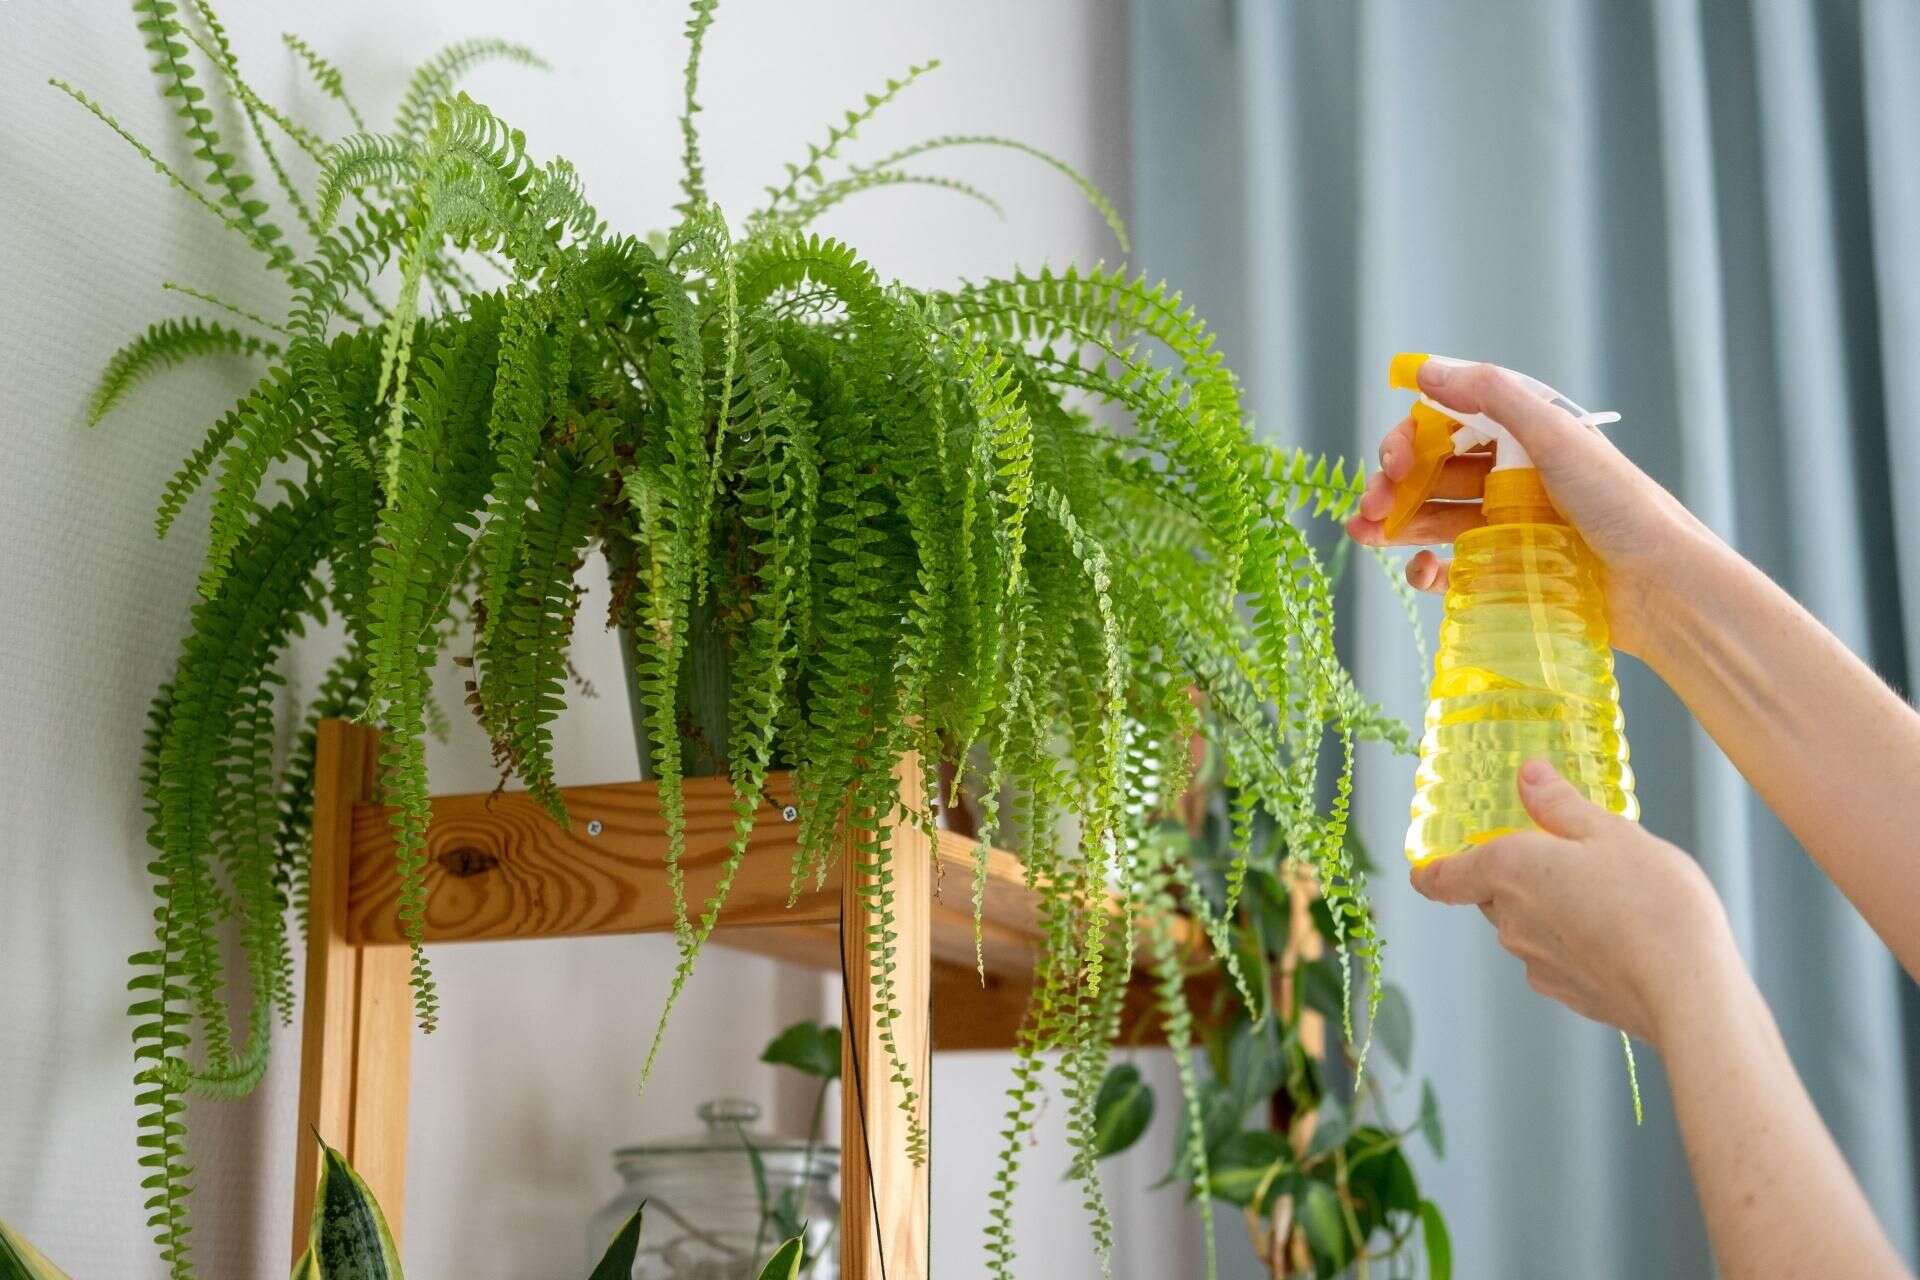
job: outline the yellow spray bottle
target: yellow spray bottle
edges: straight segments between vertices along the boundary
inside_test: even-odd
[[[1504,428],[1483,415],[1458,413],[1423,395],[1413,407],[1415,464],[1397,487],[1384,531],[1393,537],[1431,496],[1447,457],[1491,448],[1494,458],[1482,499],[1485,524],[1457,538],[1421,746],[1405,854],[1416,864],[1447,855],[1512,830],[1534,826],[1518,799],[1515,774],[1526,759],[1545,758],[1579,790],[1610,811],[1637,819],[1638,813],[1597,562],[1582,540],[1555,510],[1527,454]],[[1402,352],[1391,361],[1391,386],[1418,392],[1417,372],[1428,360],[1465,364],[1446,357]],[[1542,382],[1515,374],[1530,391],[1566,409],[1589,428],[1619,419],[1617,414],[1588,413]]]

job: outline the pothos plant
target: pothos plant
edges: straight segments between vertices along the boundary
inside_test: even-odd
[[[208,548],[179,662],[153,703],[144,767],[156,901],[154,942],[132,957],[140,1143],[152,1229],[176,1277],[190,1275],[183,1099],[245,1095],[263,1076],[274,1019],[294,1002],[288,928],[304,894],[316,720],[346,715],[380,726],[421,1027],[438,1016],[421,937],[431,671],[450,652],[472,663],[471,705],[502,766],[565,823],[551,748],[587,556],[603,555],[613,583],[608,621],[630,633],[649,740],[674,743],[687,727],[683,676],[697,655],[723,656],[735,836],[712,897],[686,900],[681,760],[656,751],[679,955],[668,1011],[723,908],[771,767],[792,769],[800,800],[795,889],[840,867],[870,900],[880,1035],[910,1115],[922,1090],[896,1044],[894,892],[883,853],[896,800],[892,765],[907,752],[966,771],[990,833],[1012,829],[1045,926],[1034,999],[1021,1034],[988,1230],[993,1271],[1011,1273],[1013,1187],[1049,1050],[1056,1050],[1096,1247],[1111,1243],[1093,1158],[1094,1110],[1141,929],[1176,1038],[1187,1021],[1167,935],[1192,869],[1146,832],[1189,775],[1184,745],[1206,703],[1238,805],[1222,905],[1204,916],[1235,982],[1246,981],[1230,944],[1256,806],[1280,824],[1290,856],[1315,871],[1340,951],[1343,1023],[1378,1000],[1379,944],[1345,835],[1355,741],[1394,733],[1336,660],[1329,579],[1292,513],[1343,514],[1357,497],[1357,473],[1253,439],[1231,374],[1203,323],[1165,286],[1117,269],[1017,272],[941,290],[908,288],[811,227],[838,202],[877,188],[924,183],[987,197],[925,165],[962,146],[1009,146],[1041,157],[1084,191],[1127,245],[1113,207],[1069,167],[1016,141],[972,135],[941,136],[858,164],[842,158],[860,128],[933,67],[919,66],[859,101],[736,221],[708,195],[697,116],[701,52],[716,0],[691,5],[673,225],[647,237],[610,229],[566,160],[533,161],[520,134],[455,85],[478,62],[537,62],[530,49],[493,39],[453,44],[418,69],[387,131],[369,130],[337,67],[295,37],[287,45],[352,126],[332,142],[251,87],[208,0],[136,0],[134,14],[186,154],[176,165],[76,87],[54,82],[254,253],[286,299],[264,316],[187,283],[170,286],[207,310],[155,324],[111,358],[91,406],[98,420],[157,369],[205,355],[261,361],[260,380],[210,427],[159,498],[162,536],[209,485]],[[284,761],[275,752],[288,642],[325,617],[345,635]],[[258,161],[221,133],[208,82],[229,97]],[[236,925],[244,971],[225,971],[222,928]],[[928,792],[899,821],[930,827],[937,796]],[[234,1027],[228,988],[245,988],[245,1025]],[[1204,1183],[1209,1155],[1196,1135],[1191,1160]]]
[[[1257,811],[1245,869],[1237,874],[1232,811],[1239,799],[1204,765],[1178,816],[1164,819],[1152,838],[1167,842],[1190,867],[1193,886],[1210,909],[1230,918],[1233,943],[1246,984],[1217,983],[1192,1011],[1207,1070],[1198,1087],[1200,1125],[1196,1142],[1190,1112],[1181,1111],[1174,1163],[1164,1180],[1239,1209],[1255,1256],[1275,1280],[1382,1269],[1391,1276],[1411,1275],[1415,1256],[1424,1256],[1429,1280],[1451,1276],[1451,1244],[1444,1217],[1423,1191],[1402,1146],[1417,1133],[1436,1157],[1445,1153],[1435,1093],[1422,1081],[1416,1109],[1397,1126],[1389,1117],[1394,1099],[1379,1071],[1360,1076],[1352,1045],[1328,1034],[1343,1018],[1336,920],[1310,877],[1287,857],[1280,831]],[[1103,1159],[1133,1147],[1154,1119],[1154,1093],[1134,1064],[1122,1061],[1110,1067],[1095,1102],[1097,1152]],[[1412,1016],[1404,991],[1384,986],[1369,1030],[1399,1073],[1411,1064]],[[1205,977],[1213,967],[1204,955],[1187,963],[1190,976]],[[1350,832],[1351,856],[1362,869],[1370,865],[1364,848]],[[1228,902],[1228,879],[1243,877],[1237,901]],[[1207,1154],[1204,1168],[1193,1160],[1196,1146]]]

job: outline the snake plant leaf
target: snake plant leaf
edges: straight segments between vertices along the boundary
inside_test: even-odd
[[[607,1250],[587,1280],[628,1280],[632,1275],[639,1247],[644,1209],[644,1201],[626,1221],[613,1238]]]
[[[785,1241],[769,1259],[759,1274],[758,1280],[798,1280],[804,1260],[804,1237],[796,1236]]]
[[[403,1280],[399,1251],[381,1211],[368,1186],[339,1153],[321,1140],[322,1167],[309,1234],[309,1246],[292,1271],[292,1280]]]
[[[4,1221],[0,1221],[0,1280],[69,1280],[67,1274],[11,1229]]]

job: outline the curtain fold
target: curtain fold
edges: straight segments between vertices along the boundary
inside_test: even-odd
[[[1177,281],[1218,330],[1264,434],[1365,459],[1405,404],[1384,386],[1386,357],[1403,348],[1484,357],[1538,374],[1587,404],[1622,410],[1621,447],[1804,602],[1903,692],[1920,665],[1920,326],[1920,7],[1907,0],[1559,0],[1131,3],[1133,201],[1142,267]],[[1413,762],[1377,751],[1364,756],[1355,812],[1378,861],[1388,973],[1415,1001],[1417,1076],[1434,1078],[1449,1133],[1448,1157],[1422,1169],[1451,1218],[1462,1274],[1493,1277],[1707,1275],[1707,1246],[1658,1064],[1640,1055],[1647,1125],[1634,1128],[1616,1036],[1532,995],[1479,918],[1414,899],[1398,869]],[[1885,950],[1651,672],[1622,658],[1623,691],[1646,825],[1694,852],[1713,878],[1808,1087],[1900,1250],[1914,1259],[1916,1117],[1907,1050],[1920,1002]],[[1344,647],[1366,690],[1415,721],[1424,692],[1398,602],[1377,575],[1358,574],[1344,588]]]

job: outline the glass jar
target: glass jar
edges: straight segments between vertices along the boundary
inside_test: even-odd
[[[623,1186],[593,1219],[589,1229],[588,1266],[596,1264],[611,1239],[642,1200],[646,1206],[633,1280],[755,1280],[763,1263],[784,1240],[783,1221],[805,1224],[809,1280],[837,1280],[838,1148],[828,1144],[768,1136],[755,1131],[761,1109],[751,1101],[726,1097],[704,1103],[696,1110],[705,1130],[679,1138],[619,1148],[612,1155]],[[764,1201],[754,1171],[754,1155],[761,1165]]]

